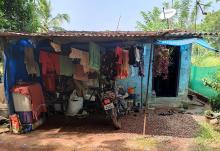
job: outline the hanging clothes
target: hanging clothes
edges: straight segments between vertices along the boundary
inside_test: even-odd
[[[124,79],[128,77],[129,75],[129,54],[128,50],[123,50],[122,52],[121,61],[122,63],[121,64],[117,64],[117,78],[122,79]]]
[[[35,75],[40,76],[39,66],[38,65],[36,61],[35,62],[34,53],[33,51],[35,50],[32,48],[26,47],[24,50],[24,63],[26,64],[26,68],[29,75]]]
[[[79,64],[83,65],[84,71],[85,73],[86,71],[86,73],[90,71],[89,68],[90,70],[89,63],[89,53],[88,52],[84,52],[83,50],[82,54],[81,63]]]
[[[42,65],[42,74],[45,75],[48,73],[53,73],[60,74],[60,68],[59,55],[53,53],[49,53],[44,51],[40,51],[39,61]]]
[[[116,57],[118,61],[117,60],[117,64],[119,64],[119,65],[123,64],[123,49],[119,47],[116,47],[115,52]]]
[[[129,68],[130,73],[130,77],[134,77],[138,76],[138,69],[135,67],[131,65],[130,66],[130,70]]]
[[[89,72],[89,53],[85,51],[81,51],[81,50],[75,48],[71,48],[71,53],[69,55],[70,58],[75,59],[80,59],[80,61],[79,61],[81,65],[83,65],[84,70],[85,72]]]
[[[88,74],[84,72],[84,69],[82,65],[80,64],[74,64],[74,73],[73,78],[76,80],[84,81],[88,81]]]
[[[139,72],[139,76],[144,76],[144,49],[141,47],[137,47],[136,50],[138,49],[139,54],[138,58],[139,56],[139,62],[137,62],[139,70],[138,74]]]
[[[167,79],[168,77],[169,68],[168,70],[169,64],[169,50],[165,48],[159,47],[158,47],[155,52],[154,56],[153,71],[153,77],[162,77],[163,79]]]
[[[74,69],[73,64],[70,58],[69,57],[60,55],[59,58],[60,56],[60,75],[68,76],[72,76],[73,75],[73,71]]]
[[[100,58],[101,60],[100,56],[101,50],[102,48],[96,44],[92,42],[90,42],[89,45],[89,64],[91,68],[96,70],[100,70]]]
[[[139,63],[140,61],[140,48],[139,50],[136,46],[135,51],[135,59],[136,63]]]
[[[69,58],[73,59],[72,60],[73,64],[80,64],[81,62],[82,55],[81,50],[75,48],[71,48],[71,53],[70,51]]]
[[[133,46],[131,46],[129,50],[129,64],[131,65],[135,65],[136,64],[135,51],[135,47]]]
[[[51,47],[53,48],[55,52],[61,52],[62,50],[61,49],[61,45],[53,42],[50,42]]]
[[[9,45],[4,51],[4,90],[7,102],[8,102],[9,114],[13,114],[14,112],[14,108],[12,94],[10,90],[15,85],[17,81],[21,81],[28,82],[30,81],[30,78],[26,69],[26,65],[24,62],[24,48],[29,47],[33,47],[31,43],[28,40],[24,39],[23,39],[16,42],[14,41],[10,41]]]
[[[75,59],[73,58],[77,58],[81,59],[82,55],[81,51],[82,53],[82,51],[78,49],[74,48],[71,48],[71,53],[69,55],[70,58]]]
[[[55,92],[56,88],[55,87],[56,83],[55,77],[60,74],[60,60],[59,55],[53,53],[49,53],[44,51],[40,51],[40,54],[39,61],[42,65],[42,76],[44,87],[45,87],[47,91],[54,92]]]
[[[117,67],[116,69],[118,59],[117,58],[115,55],[115,52],[111,51],[107,51],[102,55],[101,66],[101,70],[100,68],[101,75],[104,75],[105,76],[107,80],[115,80],[115,79],[117,76],[117,69],[116,71]]]
[[[45,75],[42,75],[42,78],[45,89],[50,92],[55,92],[56,90],[56,75],[53,73],[49,73]]]
[[[29,85],[15,86],[12,90],[12,92],[17,93],[19,93],[26,96],[30,98],[32,106],[32,108],[33,118],[37,120],[39,119],[40,114],[47,111],[44,98],[43,92],[40,84],[36,83],[34,84]]]

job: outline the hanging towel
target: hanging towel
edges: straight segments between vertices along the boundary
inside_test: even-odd
[[[92,69],[99,70],[100,68],[100,59],[101,59],[100,57],[101,47],[96,44],[92,42],[90,42],[89,45],[89,64]]]
[[[73,75],[73,71],[74,67],[73,69],[73,64],[70,58],[69,57],[60,55],[59,58],[60,56],[60,75],[68,76],[72,76]]]
[[[24,63],[26,64],[26,68],[29,75],[30,75],[34,74],[39,76],[40,72],[39,74],[39,69],[38,65],[35,60],[34,55],[33,48],[26,47],[24,50]]]
[[[86,73],[90,71],[89,62],[89,53],[84,51],[82,51],[82,56],[80,64],[83,65],[84,71]]]
[[[81,58],[81,50],[75,48],[71,48],[71,54],[70,52],[69,57],[73,59],[77,58]]]
[[[89,72],[89,53],[85,51],[81,51],[81,50],[75,48],[71,48],[71,52],[69,56],[70,58],[75,59],[80,59],[80,64],[83,65],[84,70],[85,72]]]

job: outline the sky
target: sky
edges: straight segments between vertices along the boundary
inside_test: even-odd
[[[65,23],[61,26],[67,30],[90,31],[98,31],[113,30],[113,31],[117,29],[117,25],[120,17],[121,16],[120,22],[118,30],[129,31],[137,30],[136,27],[136,21],[143,21],[139,11],[151,11],[155,5],[162,8],[162,4],[163,0],[51,0],[52,6],[52,15],[56,16],[55,15],[59,13],[65,13],[69,14],[70,18],[70,23]],[[212,10],[213,9],[220,9],[220,4],[213,6]],[[173,0],[167,0],[171,2]],[[202,1],[208,1],[204,0]]]

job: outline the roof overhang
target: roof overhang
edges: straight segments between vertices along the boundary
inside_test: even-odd
[[[184,39],[197,38],[201,38],[204,36],[219,36],[220,34],[216,33],[195,33],[186,31],[174,30],[166,30],[162,31],[68,31],[56,32],[40,33],[18,32],[0,32],[0,38],[11,39],[30,38],[39,40],[42,39],[56,39],[59,41],[63,41],[86,42],[90,41],[99,42],[122,41],[136,41],[140,42],[153,41],[160,39],[160,40],[173,39]]]

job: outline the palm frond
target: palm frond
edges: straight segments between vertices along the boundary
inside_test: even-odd
[[[63,22],[69,22],[70,20],[70,18],[68,14],[57,14],[57,16],[56,16],[49,21],[49,24],[52,25],[60,26]]]

